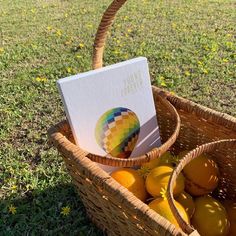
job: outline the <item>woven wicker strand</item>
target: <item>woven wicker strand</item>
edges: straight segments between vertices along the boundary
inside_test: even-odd
[[[228,149],[229,147],[233,148],[234,146],[234,151],[232,148],[232,155],[236,152],[235,147],[236,149],[236,139],[228,139],[226,140],[222,140],[204,144],[191,151],[186,155],[182,158],[180,162],[173,172],[170,178],[167,189],[167,197],[168,201],[173,213],[175,216],[178,223],[181,227],[183,231],[189,234],[193,232],[194,228],[185,222],[179,213],[177,209],[174,204],[174,199],[173,192],[174,184],[176,180],[180,173],[186,165],[196,158],[200,156],[201,154],[210,152],[219,148],[223,150]],[[234,182],[236,187],[236,179],[231,179],[233,180],[229,180]],[[236,155],[235,155],[231,158],[235,158],[233,159],[236,160]]]
[[[102,19],[97,31],[95,38],[93,56],[93,61],[92,66],[94,69],[101,68],[103,65],[103,54],[106,41],[107,35],[109,28],[112,24],[114,20],[116,14],[123,5],[127,0],[114,0],[111,4],[107,9],[103,15]]]
[[[178,96],[177,95],[173,96],[174,95],[167,91],[165,91],[165,95],[168,101],[169,101],[177,108],[183,110],[188,111],[190,114],[195,113],[197,116],[212,122],[213,124],[216,123],[220,125],[224,126],[233,130],[236,130],[236,118],[224,113],[219,112],[208,108],[199,104],[197,104],[191,101]],[[163,90],[159,88],[155,87],[155,90],[159,93],[163,93]]]
[[[72,135],[70,128],[67,122],[63,121],[49,129],[50,140],[63,156],[67,168],[73,180],[74,185],[78,188],[82,200],[85,206],[90,219],[101,229],[106,230],[108,226],[111,230],[109,235],[145,235],[156,235],[160,236],[165,235],[182,236],[186,236],[181,230],[176,228],[162,217],[158,215],[144,203],[138,199],[124,187],[119,184],[109,175],[97,166],[96,164],[86,157],[87,153],[80,150],[75,144],[68,142],[67,138]],[[119,217],[127,215],[124,220],[125,224],[119,222]],[[142,224],[143,229],[136,230],[137,224]],[[136,234],[139,231],[143,233]],[[140,222],[139,218],[142,219]]]

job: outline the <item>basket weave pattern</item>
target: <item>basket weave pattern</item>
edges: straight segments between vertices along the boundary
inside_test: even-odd
[[[74,144],[73,138],[68,122],[64,121],[49,129],[49,134],[50,138],[54,145],[62,155],[69,173],[79,193],[81,199],[91,220],[100,228],[104,230],[108,235],[120,236],[131,235],[139,236],[148,235],[156,235],[160,236],[167,235],[183,236],[190,235],[199,235],[192,228],[182,222],[181,226],[186,233],[177,228],[155,212],[137,198],[114,180],[91,160],[98,160],[96,156],[84,151]],[[236,139],[236,119],[228,115],[217,112],[197,104],[190,101],[153,87],[153,94],[156,107],[159,127],[163,145],[161,150],[153,152],[145,157],[147,161],[159,155],[166,150],[173,144],[172,149],[175,153],[185,150],[191,150],[203,144],[223,139]],[[224,148],[217,148],[211,153],[217,156],[217,162],[220,168],[222,178],[220,187],[217,194],[224,197],[235,199],[236,193],[236,178],[235,174],[236,166],[236,155],[235,146],[229,146],[225,145]],[[113,21],[116,13],[127,0],[114,0],[105,13],[99,26],[94,45],[93,68],[100,68],[102,64],[103,53],[106,40],[107,32]],[[182,122],[179,133],[179,118],[176,114],[176,109]],[[124,166],[131,166],[134,164],[127,161]],[[199,154],[199,150],[192,152],[193,156]],[[168,101],[176,108],[171,109],[167,101]]]
[[[97,226],[104,230],[110,235],[187,235],[182,231],[177,229],[166,220],[153,211],[145,204],[138,199],[131,193],[120,185],[88,158],[86,156],[88,152],[83,152],[75,145],[67,139],[67,137],[71,140],[72,135],[68,123],[64,121],[50,129],[49,133],[52,141],[64,158],[68,170],[77,188],[82,201],[86,208],[89,217]],[[236,139],[236,119],[232,117],[198,105],[182,98],[166,93],[167,98],[172,101],[180,115],[181,121],[181,128],[179,136],[172,149],[177,152],[194,148],[199,145],[217,140],[228,138]],[[217,150],[218,163],[220,167],[224,179],[235,179],[236,160],[236,152],[231,148],[226,149],[228,154],[225,156],[225,150]],[[235,183],[228,188],[227,198],[235,198]],[[162,122],[159,122],[161,133],[165,133]],[[165,114],[165,110],[161,110],[159,106],[158,115]],[[232,194],[230,189],[234,189]]]
[[[190,233],[194,231],[194,228],[186,223],[178,212],[174,204],[173,205],[174,200],[173,193],[174,184],[178,176],[186,165],[193,160],[203,154],[208,154],[206,155],[210,157],[216,162],[220,172],[220,180],[217,188],[212,192],[213,196],[221,200],[229,199],[235,201],[236,199],[236,171],[235,173],[236,165],[236,139],[224,139],[226,140],[215,141],[201,145],[189,152],[183,157],[178,165],[175,169],[172,174],[169,182],[168,187],[167,197],[171,208],[178,222],[181,227],[185,232]]]

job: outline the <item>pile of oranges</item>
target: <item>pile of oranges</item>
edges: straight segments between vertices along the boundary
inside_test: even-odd
[[[201,155],[185,166],[182,172],[177,178],[173,187],[174,203],[179,213],[186,222],[191,225],[203,236],[236,236],[236,202],[229,201],[219,202],[219,200],[213,198],[210,194],[215,190],[218,185],[220,173],[217,165],[213,159],[205,155]],[[180,227],[171,210],[166,196],[167,186],[174,167],[178,162],[186,153],[186,151],[174,156],[169,151],[159,158],[155,159],[148,163],[143,164],[139,169],[125,168],[118,169],[111,173],[112,177],[123,186],[127,188],[131,192],[138,198],[149,205],[149,207],[165,218],[177,227],[180,228]]]

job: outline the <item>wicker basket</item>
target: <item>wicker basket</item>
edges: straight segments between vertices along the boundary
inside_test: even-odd
[[[176,179],[185,166],[194,159],[201,155],[201,154],[205,153],[209,156],[216,162],[220,172],[220,178],[218,188],[213,192],[213,196],[221,200],[229,199],[236,201],[236,139],[228,139],[226,140],[215,141],[210,143],[204,144],[191,151],[186,155],[182,158],[180,162],[172,174],[169,182],[167,196],[170,206],[178,222],[181,227],[185,232],[190,233],[194,232],[194,228],[188,224],[184,221],[173,203],[174,198],[173,197],[173,190]]]
[[[64,121],[52,127],[49,131],[49,135],[54,145],[62,155],[66,164],[68,170],[77,188],[88,215],[95,224],[109,235],[138,235],[190,235],[190,231],[184,231],[177,228],[152,210],[126,189],[120,185],[101,169],[91,160],[102,162],[103,158],[95,156],[81,149],[74,144],[72,135],[68,122]],[[156,153],[152,155],[146,155],[140,159],[140,163],[153,158],[165,150],[173,143],[172,150],[177,153],[183,150],[192,150],[197,146],[206,143],[222,139],[236,138],[236,119],[228,115],[217,112],[197,104],[190,101],[153,87],[153,94],[158,116],[158,120],[162,140],[165,144],[161,151],[155,151]],[[93,68],[98,68],[102,66],[102,61],[103,53],[107,32],[114,19],[116,13],[127,0],[115,0],[108,8],[103,17],[96,36],[94,47]],[[179,122],[174,109],[169,108],[167,113],[168,100],[175,108],[180,116],[181,122],[181,129],[177,140]],[[110,160],[109,164],[128,166],[135,164],[128,161],[114,163],[114,160]],[[195,230],[191,235],[197,234]]]

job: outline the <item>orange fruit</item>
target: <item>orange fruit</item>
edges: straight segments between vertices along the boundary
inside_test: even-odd
[[[183,172],[183,173],[185,177],[185,190],[189,193],[194,196],[198,196],[210,193],[211,192],[217,187],[219,179],[219,170],[216,163],[205,155],[201,155],[192,161],[184,167]]]
[[[156,158],[152,160],[149,162],[142,164],[142,167],[144,167],[150,170],[151,170],[156,167],[159,166],[163,165],[174,166],[174,165],[176,161],[176,157],[172,155],[172,154],[168,151],[163,154],[163,155],[158,158]]]
[[[195,201],[195,211],[192,218],[192,223],[194,227],[199,233],[202,236],[225,236],[228,234],[229,230],[229,220],[228,220],[226,211],[222,204],[218,201],[210,196],[201,196],[203,197],[198,197]]]
[[[158,158],[156,158],[147,163],[143,163],[140,168],[139,171],[142,176],[146,178],[149,172],[153,169],[158,166],[165,165],[170,166],[174,166],[175,161],[175,157],[168,151],[163,154],[163,155]]]
[[[172,212],[168,202],[166,199],[160,198],[158,198],[149,203],[149,207],[155,211],[160,215],[167,219],[167,220],[173,224],[177,227],[180,228],[178,223],[175,217]],[[181,204],[176,201],[174,201],[174,203],[179,213],[184,220],[188,223],[189,223],[189,218],[185,210],[181,205]]]
[[[226,200],[223,204],[227,212],[229,221],[230,221],[230,228],[229,232],[227,236],[235,236],[236,234],[236,202],[230,201],[231,200]]]
[[[190,218],[191,218],[195,210],[195,204],[193,199],[191,195],[183,191],[183,192],[179,194],[176,198],[177,201],[183,206],[187,213],[189,217]]]
[[[145,182],[142,176],[136,170],[129,168],[124,168],[116,170],[115,171],[111,173],[111,176],[119,183],[126,188],[131,192],[138,198],[143,201],[145,201],[147,197],[147,193],[145,187]]]
[[[157,197],[161,196],[161,193],[162,189],[166,189],[167,188],[170,176],[173,171],[173,167],[167,166],[159,166],[155,168],[151,170],[151,171],[147,176],[145,184],[146,184],[146,188],[149,194],[153,196],[153,197]],[[177,179],[175,184],[174,185],[173,192],[174,196],[176,196],[181,193],[184,189],[184,178],[182,174],[180,174]]]

